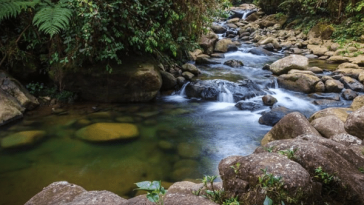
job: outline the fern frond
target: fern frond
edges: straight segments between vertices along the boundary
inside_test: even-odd
[[[72,17],[72,10],[64,7],[64,4],[59,3],[55,5],[53,4],[47,5],[40,9],[35,15],[33,20],[33,24],[37,26],[39,26],[39,30],[44,32],[48,34],[52,37],[53,35],[58,33],[62,30],[66,29],[68,27],[70,18]]]
[[[32,0],[34,1],[26,0],[0,0],[0,21],[1,21],[6,18],[15,17],[20,13],[22,9],[24,9],[28,7],[33,7],[39,3],[41,1],[39,0]]]

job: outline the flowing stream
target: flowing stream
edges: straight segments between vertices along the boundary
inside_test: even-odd
[[[186,84],[175,95],[160,97],[156,102],[143,104],[98,104],[99,112],[93,113],[91,107],[96,106],[91,103],[76,104],[68,107],[69,114],[62,116],[51,115],[46,113],[27,115],[22,121],[0,128],[0,138],[16,132],[27,130],[43,130],[47,132],[47,136],[39,143],[32,147],[14,150],[0,150],[0,205],[17,205],[23,204],[44,187],[55,181],[65,180],[82,186],[88,190],[109,190],[123,197],[131,197],[141,193],[134,191],[134,183],[145,180],[162,180],[166,188],[175,181],[188,180],[194,181],[204,175],[218,175],[217,167],[221,159],[231,155],[250,155],[260,143],[260,139],[272,128],[258,123],[262,112],[270,110],[268,106],[256,111],[242,111],[236,108],[233,96],[225,84],[221,82],[218,101],[204,101],[200,99],[187,98],[185,92]],[[308,115],[322,108],[312,104],[313,99],[304,94],[290,91],[279,88],[276,80],[269,71],[262,70],[263,65],[284,57],[278,53],[271,56],[259,56],[247,52],[254,46],[247,44],[243,44],[238,51],[225,54],[225,59],[215,59],[222,62],[232,59],[244,61],[244,66],[239,68],[232,68],[222,64],[214,65],[198,66],[202,73],[198,78],[202,80],[221,79],[236,82],[240,80],[249,79],[257,83],[267,94],[271,94],[278,99],[278,105],[297,110]],[[141,136],[135,140],[105,143],[90,143],[77,139],[74,134],[77,130],[90,124],[100,122],[125,122],[137,125]],[[261,96],[256,96],[245,101],[261,102]],[[343,106],[348,104],[344,101]]]

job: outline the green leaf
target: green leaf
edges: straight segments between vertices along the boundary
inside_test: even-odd
[[[147,199],[152,202],[157,203],[159,200],[159,195],[156,193],[148,193],[147,195]]]
[[[135,183],[141,191],[142,190],[150,191],[159,190],[161,187],[161,182],[159,181],[154,181],[152,182],[148,181],[145,181],[141,182]]]
[[[273,201],[274,200],[270,199],[267,195],[264,201],[263,205],[273,205]]]

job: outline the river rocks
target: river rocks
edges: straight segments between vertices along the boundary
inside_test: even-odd
[[[65,181],[61,181],[59,182],[55,182],[46,187],[40,192],[36,195],[31,198],[25,205],[49,205],[53,204],[72,205],[121,205],[127,202],[127,200],[122,198],[115,194],[111,192],[107,191],[87,191],[83,188],[77,185],[69,183]]]
[[[267,174],[271,174],[276,177],[281,177],[282,179],[284,189],[287,191],[287,195],[292,198],[298,198],[299,192],[305,196],[304,198],[300,198],[297,200],[313,200],[314,193],[320,191],[319,187],[315,186],[311,179],[310,174],[302,166],[282,155],[275,153],[270,153],[257,153],[246,156],[231,156],[224,159],[219,163],[219,171],[221,178],[223,181],[223,187],[228,197],[237,197],[244,200],[244,203],[251,204],[263,204],[266,194],[258,184],[259,180],[257,179],[264,177],[265,173],[261,170],[265,170]],[[231,168],[237,165],[239,163],[241,168],[235,170]]]
[[[254,102],[247,102],[244,100],[238,102],[235,104],[235,108],[236,107],[241,110],[246,110],[253,111],[261,109],[263,106],[261,104]]]
[[[344,85],[347,88],[355,91],[362,92],[364,91],[364,87],[363,84],[362,84],[358,81],[354,79],[347,76],[343,76],[340,80]]]
[[[312,27],[308,34],[308,37],[311,38],[321,38],[323,40],[329,40],[331,36],[335,30],[333,26],[332,25],[328,25],[324,23],[319,23]]]
[[[311,122],[314,120],[319,118],[328,116],[333,115],[337,117],[343,122],[345,122],[348,116],[352,111],[350,108],[328,108],[321,110],[313,114],[309,119],[310,123]]]
[[[274,107],[268,112],[264,112],[260,118],[259,119],[259,123],[262,124],[270,126],[274,126],[277,123],[286,115],[290,113],[294,112],[294,111],[284,107]]]
[[[273,26],[276,24],[282,25],[287,21],[288,17],[284,15],[282,16],[277,17],[275,14],[271,14],[273,15],[269,15],[260,20],[258,23],[261,29],[262,28]]]
[[[333,115],[329,115],[331,116],[328,116],[316,119],[311,122],[311,124],[323,137],[330,138],[335,135],[337,134],[346,133],[344,126],[344,123],[337,117]]]
[[[224,53],[229,51],[229,48],[236,47],[234,43],[230,40],[232,39],[222,39],[218,41],[217,41],[215,45],[214,51],[217,52]]]
[[[215,23],[213,23],[211,27],[211,28],[214,32],[214,33],[218,34],[222,34],[226,32],[227,30],[227,29],[220,25]]]
[[[349,59],[346,57],[335,55],[333,56],[332,56],[328,59],[326,60],[330,63],[340,63],[349,62]]]
[[[340,70],[340,69],[349,68],[359,69],[359,66],[357,64],[349,63],[343,63],[339,65],[337,69]]]
[[[55,182],[46,187],[40,192],[36,195],[32,197],[29,201],[24,204],[27,205],[38,205],[43,204],[47,205],[54,204],[62,204],[70,202],[77,196],[82,193],[87,191],[85,189],[77,185],[71,184],[65,181],[61,181],[59,182]]]
[[[203,54],[199,55],[198,55],[196,59],[196,64],[220,64],[220,62],[210,59],[210,56]]]
[[[228,93],[230,92],[235,101],[243,100],[260,95],[264,95],[264,93],[253,81],[249,80],[244,80],[238,83],[234,83],[224,80],[206,80],[200,81],[192,82],[186,86],[186,96],[191,97],[201,98],[205,100],[211,100],[216,101],[219,97],[220,94]]]
[[[30,146],[41,140],[46,134],[46,132],[38,130],[33,130],[35,131],[25,131],[16,133],[6,137],[1,140],[1,147],[4,148],[14,148],[19,147]]]
[[[361,96],[357,96],[356,99],[355,97],[350,107],[354,110],[354,111],[359,109],[360,108],[364,106],[364,97],[362,94]]]
[[[269,51],[265,49],[260,47],[255,47],[257,48],[253,48],[249,50],[249,54],[250,53],[257,55],[269,56],[273,54]]]
[[[195,65],[188,63],[184,64],[182,67],[182,71],[187,71],[195,75],[198,75],[199,73],[199,71]]]
[[[341,93],[343,94],[341,94],[344,99],[348,100],[352,100],[359,95],[358,94],[358,93],[350,89],[346,89]]]
[[[215,43],[218,41],[218,37],[217,35],[213,33],[208,33],[210,34],[202,35],[199,41],[199,44],[202,49],[203,49],[205,54],[212,54],[213,52]]]
[[[164,90],[169,90],[174,89],[174,88],[177,84],[177,80],[173,75],[169,73],[164,71],[160,71],[160,72],[162,79],[162,85],[161,89]]]
[[[137,127],[135,125],[126,123],[96,123],[91,125],[90,125],[79,130],[75,133],[76,137],[77,137],[84,140],[92,142],[103,142],[116,140],[127,139],[133,139],[139,136],[139,132]]]
[[[266,145],[269,142],[274,141],[272,140],[287,139],[294,138],[300,135],[305,134],[309,134],[319,136],[321,135],[316,131],[317,130],[313,127],[312,127],[308,121],[305,116],[298,112],[294,112],[288,114],[279,121],[264,137],[261,142],[262,145]]]
[[[229,61],[225,61],[224,64],[225,65],[235,68],[242,67],[240,66],[244,66],[243,62],[238,60],[227,60]]]
[[[278,100],[274,97],[270,95],[266,95],[262,97],[263,104],[267,106],[271,106],[275,104],[277,101]]]
[[[342,91],[343,88],[344,90],[344,85],[339,81],[338,80],[330,79],[331,80],[326,80],[325,83],[325,88],[327,92],[333,92],[338,93]]]
[[[143,56],[143,58],[137,57],[130,57],[129,55],[128,59],[122,59],[123,63],[119,65],[112,66],[113,70],[111,74],[105,70],[103,65],[102,69],[96,69],[101,65],[94,65],[94,68],[84,69],[79,69],[78,73],[73,72],[65,73],[64,80],[65,89],[79,94],[80,98],[88,101],[105,102],[147,102],[155,98],[162,85],[162,78],[158,69],[153,60],[147,56]],[[92,69],[92,73],[88,71]]]
[[[346,133],[343,133],[337,134],[331,137],[330,139],[336,142],[343,144],[347,146],[354,145],[362,145],[362,140],[345,132]]]
[[[195,75],[187,71],[186,71],[182,73],[182,77],[183,77],[188,80],[191,81],[194,76]]]
[[[364,70],[360,69],[348,68],[341,68],[335,71],[336,74],[340,74],[351,77],[357,79],[358,79],[360,74],[363,73],[364,73]]]
[[[308,67],[308,58],[307,58],[303,56],[295,55],[291,55],[289,56],[284,58],[277,61],[272,64],[271,63],[270,70],[274,73],[272,74],[279,75],[284,74],[293,69],[302,70],[306,70]]]
[[[191,51],[188,52],[190,60],[196,61],[198,55],[202,54],[203,52],[203,51],[199,49],[195,49],[192,53]]]
[[[314,55],[322,56],[326,54],[325,53],[328,51],[327,47],[323,46],[315,45],[309,45],[306,47],[312,51]]]
[[[193,194],[193,190],[195,192],[202,188],[202,184],[197,184],[190,182],[185,181],[181,182],[177,182],[172,185],[168,190],[166,195],[164,199],[165,201],[164,205],[189,205],[193,204],[204,205],[218,205],[208,199],[201,196],[197,196]]]
[[[38,106],[39,104],[38,100],[33,96],[22,86],[20,82],[13,78],[4,71],[0,69],[0,89],[4,92],[15,98],[21,106],[29,110],[31,110]]]
[[[26,111],[25,110],[25,108],[21,106],[17,100],[13,97],[6,93],[1,89],[0,90],[0,126],[12,121],[22,118],[23,116],[22,112]]]
[[[316,87],[316,83],[317,84],[322,81],[317,77],[312,75],[306,74],[295,73],[293,74],[284,74],[279,76],[278,78],[278,82],[281,87],[291,90],[296,91],[307,93],[318,92],[322,92],[321,87]]]
[[[342,201],[349,200],[345,203],[352,204],[364,204],[364,175],[359,172],[358,167],[364,166],[364,158],[356,154],[348,147],[342,144],[314,135],[302,135],[294,139],[280,140],[271,142],[265,146],[271,148],[273,152],[296,149],[293,160],[300,164],[311,176],[312,179],[316,175],[315,170],[319,167],[321,167],[323,171],[340,179],[338,182],[338,193],[344,197],[336,197],[333,195],[335,199],[339,201],[339,204],[346,204]],[[267,149],[259,148],[255,152],[256,154],[261,153],[268,153]],[[316,193],[325,193],[320,191]],[[324,198],[328,196],[321,196]]]
[[[350,114],[349,115],[345,123],[345,129],[347,132],[348,133],[357,137],[363,140],[364,138],[364,107],[363,107],[359,109]]]

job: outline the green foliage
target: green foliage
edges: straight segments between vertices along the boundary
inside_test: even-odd
[[[361,173],[364,173],[364,167],[360,167],[359,170]]]
[[[37,0],[32,1],[18,0],[0,0],[0,21],[1,21],[6,18],[16,17],[22,10],[28,7],[33,7],[41,1]]]
[[[134,183],[138,186],[137,190],[142,190],[147,191],[147,199],[150,201],[159,205],[163,205],[164,203],[164,197],[166,193],[166,190],[161,185],[161,181],[154,181],[152,182],[148,181],[144,181],[142,182]]]
[[[332,195],[332,194],[336,195],[338,192],[340,186],[339,184],[340,180],[339,178],[324,171],[321,166],[315,169],[315,178],[320,182],[323,184],[323,193],[328,195]]]
[[[43,83],[38,83],[40,82],[32,83],[34,82],[27,84],[26,87],[30,94],[34,95],[39,96],[40,92],[43,91],[44,87]]]
[[[295,158],[295,153],[298,149],[296,148],[294,149],[293,149],[278,151],[278,153],[282,155],[287,156],[287,158],[291,159],[295,159],[296,157]]]
[[[239,168],[241,164],[239,163],[235,164],[237,165],[233,165],[229,167],[233,169],[235,174],[238,174]]]
[[[267,169],[260,169],[263,173],[263,175],[258,178],[258,182],[257,187],[258,190],[262,190],[262,192],[266,194],[266,198],[264,204],[270,204],[270,202],[277,204],[284,205],[285,201],[289,203],[295,204],[299,202],[302,196],[300,192],[297,192],[295,197],[293,198],[289,196],[287,190],[284,189],[284,183],[282,177],[278,176],[274,176],[273,174],[267,172]]]
[[[71,10],[67,8],[67,4],[62,0],[55,4],[48,0],[44,0],[44,1],[45,2],[40,4],[41,8],[40,9],[35,15],[33,19],[33,24],[37,26],[39,26],[39,30],[44,32],[50,35],[51,37],[56,34],[63,30],[67,29],[68,25],[69,25],[69,21],[72,16],[72,10]]]
[[[227,199],[224,201],[222,205],[240,205],[240,202],[239,202],[237,197],[234,198],[234,197]]]
[[[276,146],[271,146],[273,147],[264,147],[264,151],[265,150],[270,153],[272,153],[275,147]]]
[[[196,191],[192,191],[193,194],[199,197],[202,192],[202,188],[206,190],[204,191],[206,194],[202,196],[214,202],[219,204],[223,204],[224,202],[224,197],[225,193],[223,189],[217,190],[215,190],[213,183],[217,177],[218,176],[213,176],[205,175],[202,180],[203,184],[203,187],[202,187]],[[236,204],[231,204],[234,205]]]

